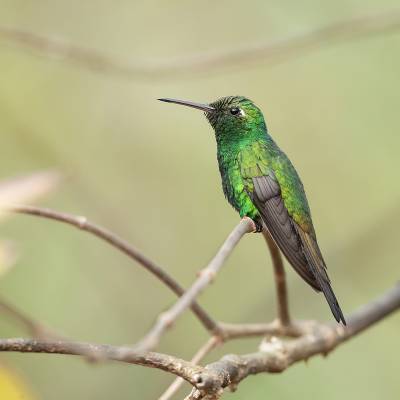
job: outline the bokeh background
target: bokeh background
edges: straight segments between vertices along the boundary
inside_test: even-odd
[[[86,216],[125,237],[173,274],[184,286],[188,286],[239,219],[223,198],[216,161],[214,135],[201,113],[155,101],[159,97],[173,97],[207,102],[226,95],[240,94],[250,97],[263,109],[270,132],[294,162],[305,184],[319,238],[341,306],[347,313],[393,286],[399,277],[399,147],[400,33],[393,32],[336,43],[272,66],[260,61],[244,67],[150,79],[94,72],[53,57],[49,58],[0,38],[0,179],[6,179],[40,170],[57,169],[65,179],[40,205]],[[357,15],[377,12],[397,6],[399,1],[343,0],[270,1],[260,0],[242,2],[220,1],[56,1],[0,0],[0,24],[68,41],[124,60],[163,60],[210,51],[218,52],[288,36]],[[20,253],[16,266],[0,279],[0,293],[16,306],[73,339],[117,344],[135,342],[149,329],[157,314],[175,301],[174,296],[148,273],[111,248],[88,235],[56,223],[20,215],[1,222],[1,238],[14,241]],[[236,393],[225,395],[233,400],[246,399],[341,398],[398,399],[399,315],[394,315],[325,358],[318,357],[278,375],[261,375],[245,380]],[[13,382],[23,392],[18,399],[156,399],[173,378],[157,370],[117,364],[91,365],[75,357],[40,355],[0,354],[3,382]],[[233,322],[267,321],[274,318],[274,289],[270,262],[263,238],[251,234],[242,241],[218,277],[199,302],[218,319]],[[207,338],[206,332],[188,312],[162,341],[159,349],[188,359]],[[288,268],[291,311],[296,318],[332,319],[325,302]],[[206,363],[227,352],[246,353],[255,349],[259,340],[235,341],[208,356]],[[1,337],[25,335],[11,319],[0,316]],[[13,398],[5,384],[1,383],[2,399]]]

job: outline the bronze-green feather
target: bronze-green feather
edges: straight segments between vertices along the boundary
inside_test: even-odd
[[[318,245],[308,203],[302,183],[294,167],[286,155],[277,145],[269,134],[261,110],[248,98],[237,96],[229,96],[206,105],[178,100],[164,99],[160,100],[186,105],[203,110],[214,130],[217,144],[217,155],[224,193],[229,202],[239,213],[241,217],[247,216],[253,219],[257,225],[268,229],[274,240],[289,262],[304,280],[315,289],[323,292],[336,320],[345,324],[345,319],[331,286],[325,263]]]

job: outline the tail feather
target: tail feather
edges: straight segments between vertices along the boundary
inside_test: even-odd
[[[341,322],[346,325],[345,319],[336,297],[331,286],[329,277],[326,270],[326,266],[317,243],[315,239],[299,227],[297,230],[301,239],[304,254],[308,262],[308,264],[319,286],[322,291],[337,322]]]
[[[322,278],[322,279],[317,277],[317,280],[319,284],[333,314],[337,322],[342,322],[344,326],[345,324],[346,326],[346,322],[343,314],[336,297],[329,282]],[[315,275],[319,275],[318,273]]]

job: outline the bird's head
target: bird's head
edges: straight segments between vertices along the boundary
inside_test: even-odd
[[[204,112],[208,120],[214,129],[218,140],[220,138],[231,139],[244,137],[249,133],[259,128],[266,131],[266,127],[263,115],[260,109],[249,99],[241,96],[227,96],[208,104],[197,103],[189,101],[165,98],[159,99],[161,101],[182,105],[201,110]]]

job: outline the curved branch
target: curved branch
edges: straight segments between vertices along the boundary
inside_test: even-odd
[[[174,278],[173,278],[159,266],[134,247],[127,242],[108,230],[89,221],[86,217],[73,215],[39,207],[18,205],[10,206],[2,206],[2,209],[12,212],[36,216],[53,220],[65,223],[92,234],[102,240],[106,242],[140,264],[160,280],[176,294],[180,297],[185,291]],[[217,324],[200,305],[195,302],[190,307],[200,321],[208,331],[213,332],[218,329]]]
[[[121,78],[128,79],[138,78],[145,79],[156,79],[174,76],[181,78],[189,73],[217,70],[228,67],[249,65],[261,60],[270,64],[280,61],[292,59],[308,51],[317,49],[321,46],[350,39],[396,31],[400,28],[400,9],[396,9],[374,14],[353,17],[302,33],[284,38],[257,44],[251,44],[241,48],[218,52],[194,55],[190,57],[182,57],[165,61],[155,61],[137,60],[132,62],[112,57],[99,51],[72,44],[62,39],[45,37],[34,33],[6,26],[0,27],[0,40],[24,46],[35,51],[40,55],[70,62],[91,71],[112,74]]]
[[[33,338],[44,339],[59,339],[63,338],[61,335],[55,332],[40,322],[32,318],[4,299],[0,296],[0,313],[4,313],[7,314],[16,321],[20,323],[30,334]]]

